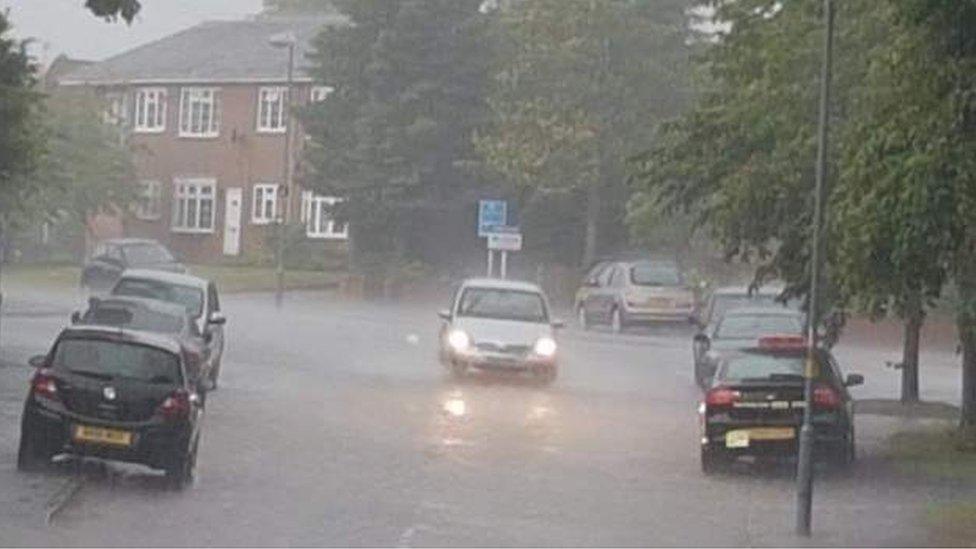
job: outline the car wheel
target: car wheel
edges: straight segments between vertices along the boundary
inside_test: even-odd
[[[37,436],[22,432],[19,446],[17,464],[17,469],[21,471],[30,472],[40,470],[48,464],[52,455],[46,448],[44,444],[39,443]]]
[[[625,323],[623,317],[623,315],[619,307],[615,307],[611,313],[611,331],[616,334],[621,333],[625,327]]]
[[[165,470],[165,474],[168,486],[172,489],[177,490],[182,490],[192,483],[195,473],[197,453],[199,442],[199,435],[185,453],[176,457],[171,465]]]
[[[451,373],[456,379],[460,379],[464,378],[467,372],[467,366],[464,362],[456,361],[452,361],[450,364],[450,369]]]
[[[850,466],[854,462],[856,455],[856,450],[853,435],[853,428],[844,441],[837,444],[835,448],[831,448],[830,459],[831,465],[838,469],[844,469]]]
[[[543,385],[550,385],[557,379],[558,371],[556,366],[546,366],[537,369],[534,373],[537,381]]]
[[[581,329],[585,331],[589,329],[589,325],[586,312],[584,306],[580,305],[577,309],[577,318],[578,324]]]
[[[711,450],[701,447],[701,466],[703,474],[710,475],[719,472],[728,466],[731,461],[730,456],[719,450]]]

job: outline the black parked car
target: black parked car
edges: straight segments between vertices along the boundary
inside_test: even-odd
[[[30,470],[42,466],[57,454],[68,453],[142,464],[164,471],[172,487],[182,488],[193,478],[203,412],[202,388],[194,385],[186,369],[186,350],[173,338],[156,334],[107,327],[85,326],[67,328],[60,334],[48,355],[34,357],[29,361],[36,369],[23,412],[17,469]]]
[[[804,407],[804,366],[806,349],[805,338],[796,336],[773,336],[760,339],[756,348],[727,355],[722,360],[711,387],[706,393],[699,407],[701,418],[701,467],[708,474],[742,455],[795,455]],[[844,378],[834,358],[827,351],[818,350],[816,354],[816,373],[813,392],[813,421],[816,456],[828,458],[837,465],[848,465],[855,457],[853,406],[848,387],[863,383],[863,377],[853,373]]]
[[[211,332],[201,333],[193,318],[184,306],[167,302],[144,298],[117,296],[89,298],[89,308],[83,312],[75,312],[71,319],[73,325],[112,326],[133,330],[165,334],[179,339],[188,355],[187,368],[188,375],[193,379],[204,378],[210,386],[214,357],[220,356],[219,350],[214,348],[217,342]]]
[[[112,287],[126,269],[148,269],[179,273],[187,272],[185,266],[176,260],[166,247],[154,240],[140,239],[114,239],[104,241],[97,246],[91,257],[83,267],[80,282],[83,287],[95,290],[104,290]]]

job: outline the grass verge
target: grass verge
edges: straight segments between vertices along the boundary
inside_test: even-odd
[[[976,449],[971,442],[963,443],[960,433],[947,422],[934,427],[896,433],[888,439],[887,455],[900,473],[917,476],[935,481],[952,482],[964,486],[976,486]],[[925,511],[924,522],[932,539],[935,546],[969,547],[976,546],[976,501],[960,500],[933,504]]]

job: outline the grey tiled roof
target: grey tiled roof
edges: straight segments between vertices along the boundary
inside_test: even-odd
[[[295,61],[297,78],[304,77],[303,67],[308,65],[304,55],[310,48],[310,42],[322,27],[347,24],[347,20],[339,15],[297,19],[260,19],[240,21],[214,21],[206,22],[161,39],[133,49],[90,66],[73,71],[61,78],[62,85],[132,83],[270,81],[285,81],[287,69],[287,52],[269,45],[270,37],[285,32],[292,32],[297,40]]]

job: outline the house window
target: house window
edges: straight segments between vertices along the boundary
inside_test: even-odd
[[[214,226],[214,203],[216,182],[212,179],[175,179],[174,184],[174,197],[171,228],[175,232],[213,232]]]
[[[135,125],[134,130],[137,132],[157,133],[165,131],[166,101],[167,96],[165,88],[144,88],[139,90],[136,95],[135,118]]]
[[[143,181],[139,183],[139,188],[135,211],[135,215],[138,219],[145,220],[158,220],[161,216],[161,207],[162,189],[159,181]]]
[[[263,87],[259,89],[259,102],[257,126],[257,131],[268,133],[281,133],[286,131],[287,121],[287,88],[283,87]]]
[[[252,214],[252,222],[256,224],[265,224],[270,223],[276,220],[277,210],[277,200],[278,184],[260,184],[254,186],[253,191]]]
[[[128,125],[129,119],[127,94],[119,92],[117,93],[110,93],[105,96],[107,102],[106,109],[103,114],[103,120],[106,124],[123,127]]]
[[[316,103],[324,101],[334,90],[334,88],[329,86],[313,86],[310,90],[310,103]]]
[[[184,137],[217,137],[219,133],[219,105],[218,90],[214,88],[182,88],[181,93],[179,136]]]
[[[306,234],[308,238],[331,239],[348,239],[348,225],[335,219],[332,210],[335,204],[341,202],[340,198],[325,196],[317,196],[305,191],[303,198],[302,216],[306,224]]]

